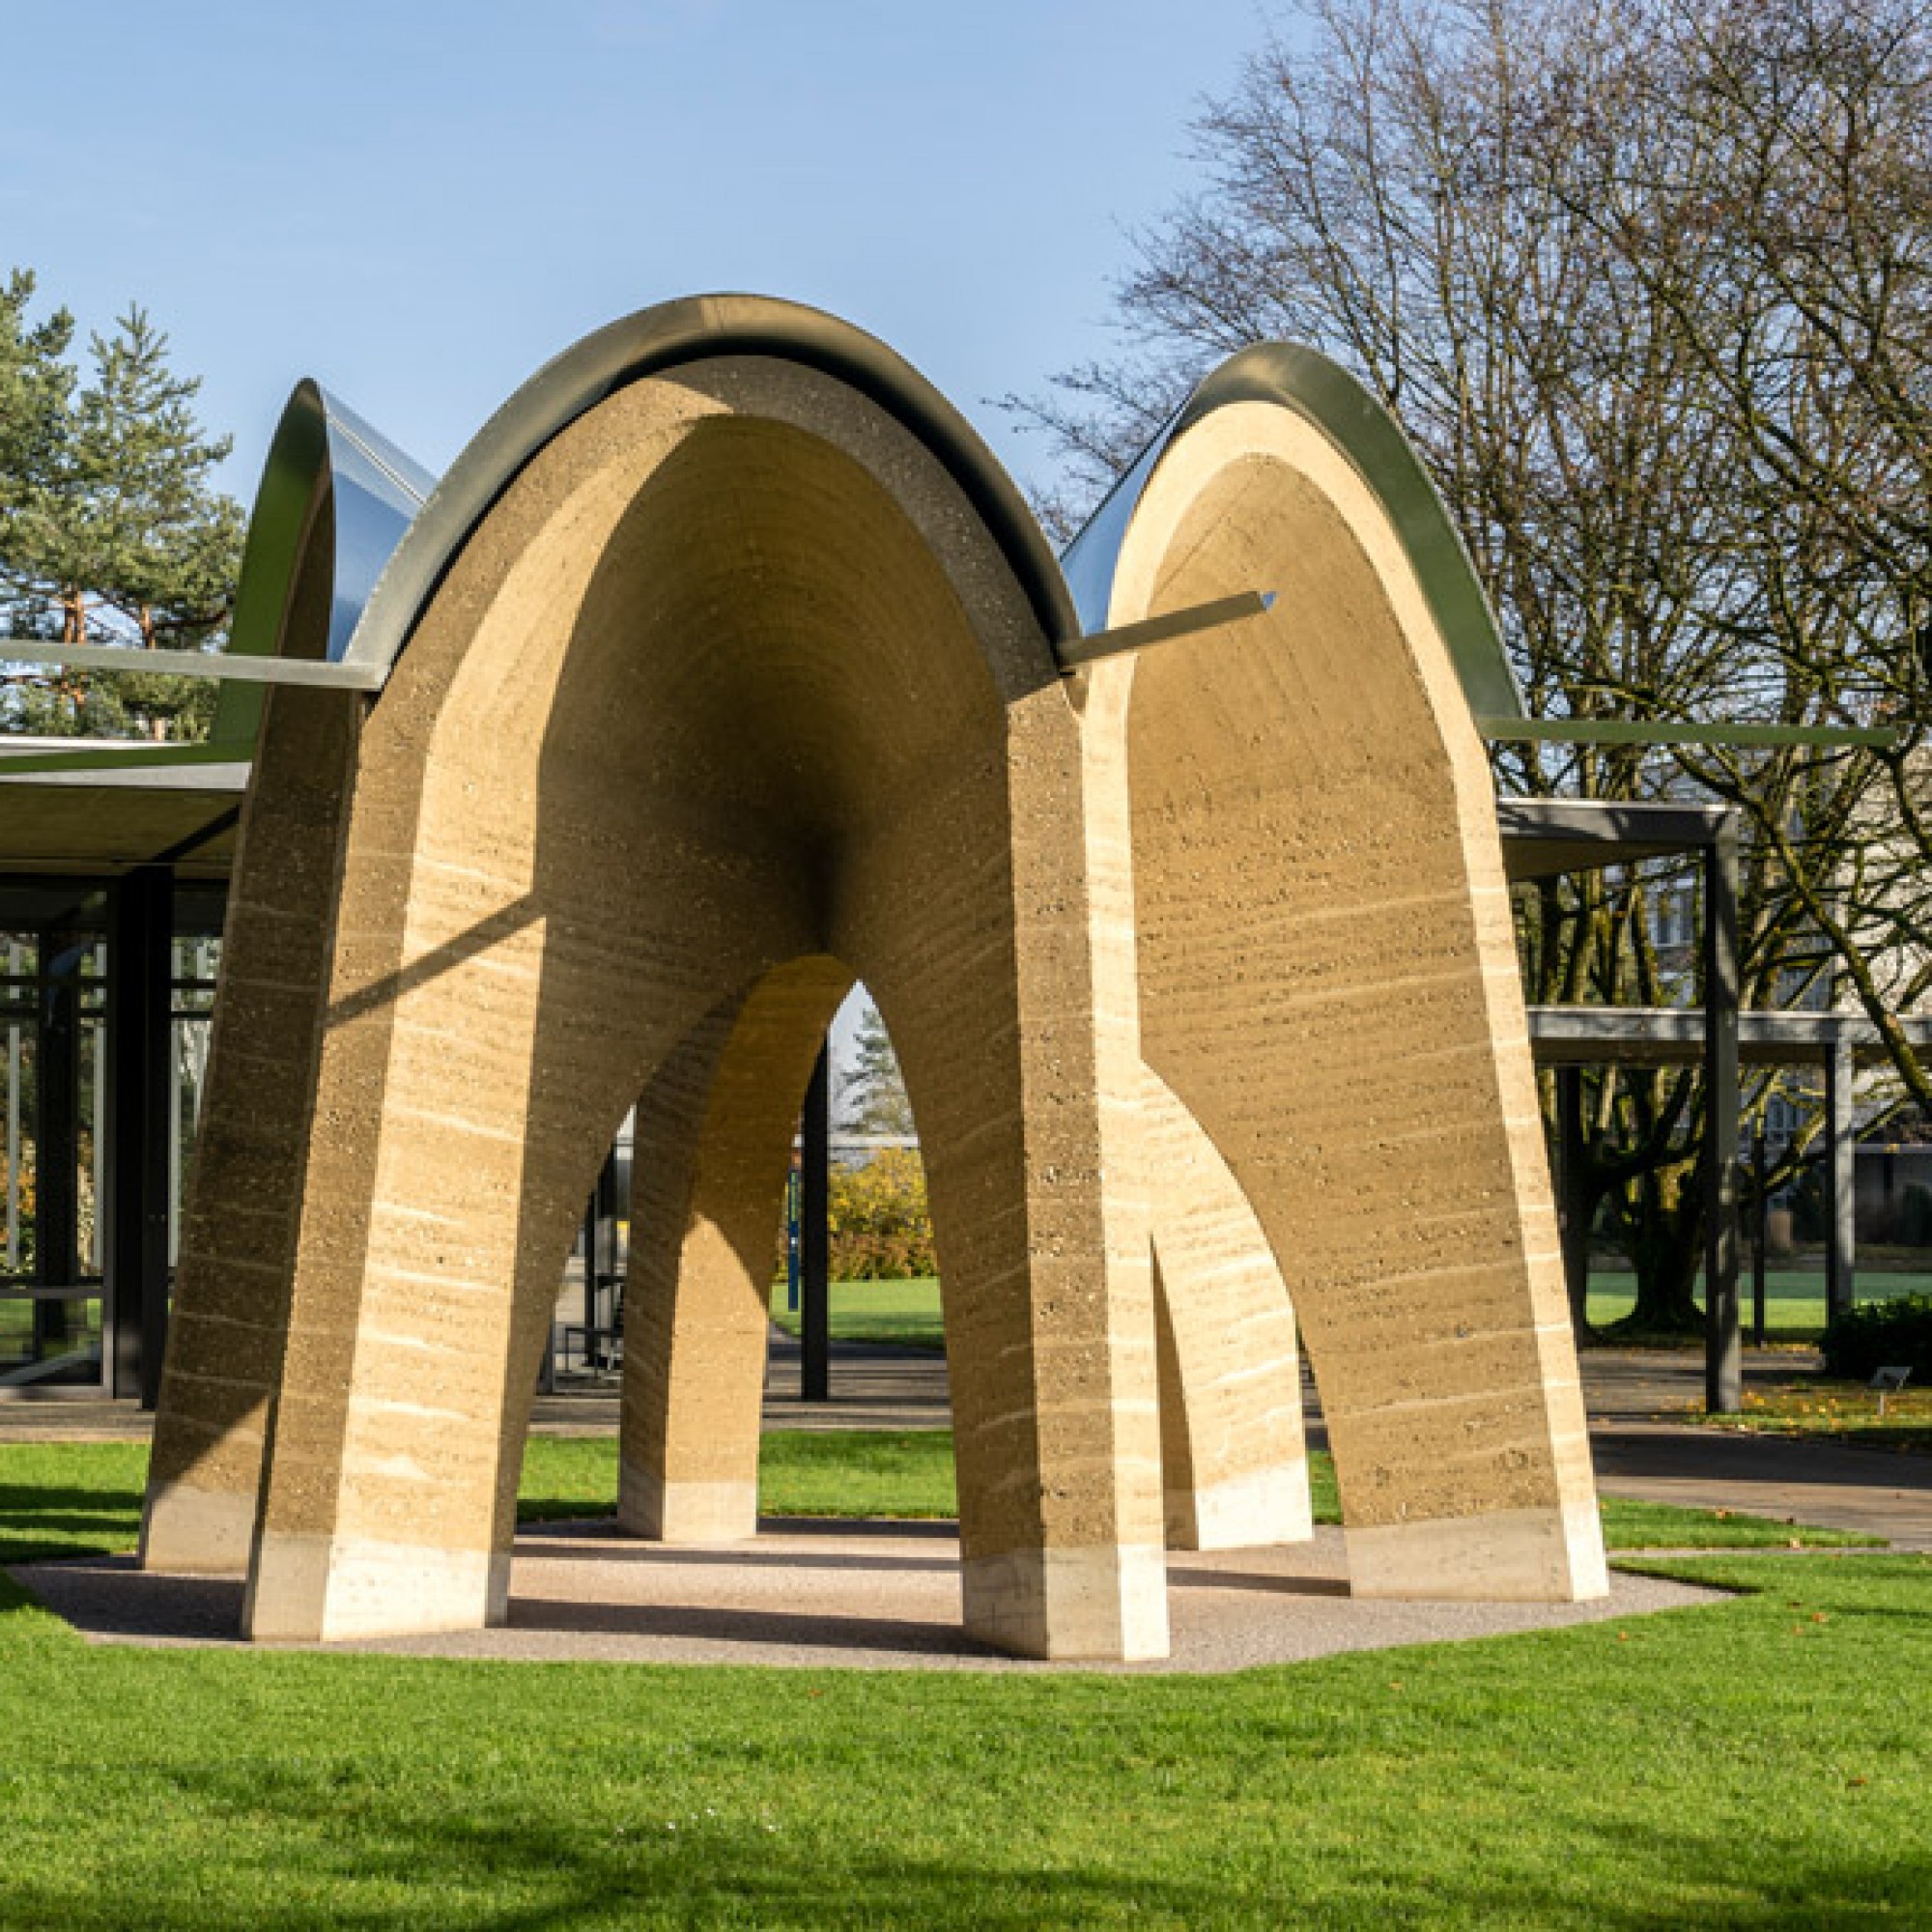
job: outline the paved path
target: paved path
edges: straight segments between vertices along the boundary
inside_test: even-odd
[[[1932,1551],[1932,1458],[1788,1437],[1633,1422],[1592,1429],[1591,1439],[1599,1485],[1608,1494],[1700,1508],[1721,1507],[1801,1523],[1851,1530],[1887,1539],[1901,1549]]]
[[[1800,1439],[1671,1426],[1668,1417],[1702,1406],[1702,1359],[1695,1354],[1595,1350],[1581,1357],[1599,1483],[1609,1493],[1697,1507],[1721,1507],[1887,1537],[1901,1548],[1932,1551],[1932,1459]],[[938,1429],[951,1423],[944,1357],[911,1350],[837,1344],[832,1351],[832,1402],[811,1406],[799,1401],[799,1344],[774,1331],[763,1411],[767,1429]],[[151,1424],[131,1404],[91,1400],[0,1404],[0,1442],[57,1439],[144,1439]],[[616,1429],[618,1403],[614,1391],[539,1398],[535,1426],[544,1433],[597,1435]],[[1747,1354],[1747,1382],[1766,1383],[1816,1365],[1814,1357],[1784,1350]],[[1324,1440],[1314,1384],[1304,1379],[1313,1441]]]

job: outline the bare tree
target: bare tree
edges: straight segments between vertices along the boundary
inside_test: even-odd
[[[1206,366],[1246,342],[1279,336],[1311,341],[1353,367],[1399,415],[1436,480],[1488,586],[1534,712],[1549,716],[1829,724],[1916,716],[1922,576],[1925,491],[1909,487],[1926,366],[1915,349],[1883,350],[1931,228],[1918,203],[1918,93],[1892,86],[1908,15],[1889,0],[1701,6],[1680,0],[1307,0],[1195,127],[1202,189],[1136,239],[1139,264],[1115,292],[1122,351],[1020,408],[1056,439],[1068,463],[1070,509],[1110,475]],[[1913,758],[1790,751],[1692,755],[1578,745],[1498,750],[1505,787],[1621,800],[1710,790],[1747,804],[1756,835],[1745,879],[1743,985],[1747,1005],[1786,1005],[1867,975],[1873,1010],[1918,984],[1883,986],[1878,957],[1914,921],[1917,850],[1900,853],[1887,787],[1912,797]],[[1586,1091],[1592,1187],[1613,1204],[1639,1275],[1638,1326],[1691,1326],[1700,1193],[1690,1182],[1703,1114],[1702,1077],[1690,1071],[1595,1079]],[[1526,895],[1524,965],[1532,999],[1680,1002],[1693,993],[1682,958],[1660,945],[1653,899],[1681,886],[1634,872]],[[1849,223],[1864,280],[1851,288],[1832,237]],[[1892,439],[1874,460],[1871,425]]]
[[[1745,809],[1808,923],[1829,941],[1840,988],[1877,1023],[1905,1092],[1932,1113],[1932,1074],[1893,1018],[1932,992],[1925,724],[1932,620],[1932,24],[1902,0],[1669,0],[1667,65],[1630,64],[1604,114],[1546,137],[1571,143],[1595,192],[1573,191],[1571,205],[1667,314],[1676,336],[1715,392],[1705,417],[1728,460],[1727,507],[1735,567],[1728,603],[1713,604],[1708,620],[1759,680],[1745,693],[1781,715],[1896,726],[1894,748],[1838,760],[1828,785],[1806,772],[1796,810],[1777,761],[1716,753],[1682,761],[1702,784]],[[1657,130],[1657,139],[1628,156],[1615,128],[1632,118]],[[1836,863],[1807,863],[1814,848]]]

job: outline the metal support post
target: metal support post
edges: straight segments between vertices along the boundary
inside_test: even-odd
[[[78,1270],[77,1208],[79,975],[85,941],[70,928],[54,927],[42,932],[38,959],[38,1050],[36,1058],[35,1177],[36,1286],[74,1291]],[[68,1341],[67,1305],[59,1299],[43,1299],[34,1305],[36,1352],[43,1360]]]
[[[1752,1240],[1752,1329],[1754,1346],[1763,1349],[1767,1339],[1767,1282],[1769,1217],[1767,1141],[1764,1129],[1761,1123],[1753,1135]]]
[[[1585,1182],[1588,1151],[1583,1123],[1582,1068],[1565,1065],[1554,1069],[1558,1134],[1557,1184],[1561,1244],[1574,1331],[1579,1338],[1588,1332],[1589,1256],[1587,1193]]]
[[[1828,1224],[1827,1271],[1827,1319],[1852,1309],[1856,1299],[1856,1130],[1854,1115],[1855,1065],[1851,1040],[1842,1030],[1832,1044],[1826,1062],[1826,1166]]]
[[[146,1409],[157,1402],[166,1343],[168,1303],[170,1080],[172,1008],[172,873],[165,867],[142,867],[116,883],[109,895],[107,944],[105,1186],[99,1211],[104,1215],[104,1327],[112,1337],[112,1393],[138,1397]]]
[[[830,1115],[828,1055],[822,1048],[814,1066],[804,1105],[800,1138],[799,1248],[801,1351],[801,1400],[810,1403],[829,1400],[829,1164]]]
[[[800,1166],[798,1150],[794,1147],[786,1185],[786,1311],[796,1316],[800,1306]]]
[[[1743,1374],[1736,1201],[1740,1107],[1738,1031],[1738,836],[1735,816],[1728,814],[1704,857],[1703,1000],[1705,1022],[1706,1122],[1705,1167],[1706,1211],[1705,1300],[1706,1304],[1706,1406],[1709,1412],[1734,1413],[1742,1407]]]
[[[582,1284],[581,1314],[584,1333],[585,1368],[589,1367],[599,1321],[600,1259],[602,1220],[601,1208],[602,1177],[597,1183],[585,1208],[582,1232],[583,1256]]]

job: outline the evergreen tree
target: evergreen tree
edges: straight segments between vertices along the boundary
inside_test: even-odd
[[[844,1131],[855,1134],[884,1136],[910,1136],[916,1132],[903,1076],[878,1009],[867,1004],[855,1035],[855,1063],[841,1089],[838,1124]]]
[[[217,647],[230,614],[242,533],[241,509],[213,486],[214,471],[231,445],[203,432],[192,406],[201,384],[170,368],[167,339],[136,306],[90,345],[90,378],[84,385],[65,355],[72,326],[64,311],[35,328],[25,322],[33,278],[16,272],[0,299],[0,586],[7,598],[0,634],[139,648]],[[205,738],[214,706],[212,683],[158,674],[102,677],[77,672],[19,673],[11,678],[4,722],[12,729],[64,735]]]
[[[14,270],[0,286],[0,603],[11,614],[20,600],[32,598],[36,585],[31,567],[36,536],[51,521],[50,496],[71,423],[75,374],[66,359],[72,333],[72,319],[62,309],[36,326],[27,320],[37,282],[30,272]]]

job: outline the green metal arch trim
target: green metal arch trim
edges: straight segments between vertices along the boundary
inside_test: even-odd
[[[319,383],[305,378],[297,384],[278,422],[250,516],[226,657],[261,658],[282,653],[289,600],[325,492],[331,503],[328,625],[322,655],[329,663],[341,659],[360,620],[374,585],[435,487],[435,479]],[[254,738],[260,724],[262,686],[243,677],[224,681],[213,736],[225,741]]]
[[[401,653],[443,577],[479,525],[520,473],[559,433],[609,397],[635,382],[718,356],[766,355],[816,369],[868,398],[910,430],[942,462],[1001,551],[1052,646],[1078,634],[1078,619],[1052,552],[1017,487],[961,414],[903,358],[865,331],[823,311],[767,297],[716,295],[682,298],[644,309],[591,333],[540,369],[492,416],[437,486],[378,581],[341,661],[384,675]]]
[[[1104,629],[1115,564],[1134,509],[1163,458],[1179,439],[1217,410],[1238,403],[1261,402],[1290,410],[1313,424],[1340,450],[1380,502],[1399,537],[1448,649],[1472,713],[1481,718],[1522,717],[1523,700],[1485,591],[1443,502],[1398,421],[1359,381],[1326,355],[1300,345],[1269,341],[1238,351],[1204,379],[1062,554],[1087,630]]]
[[[308,378],[296,384],[278,423],[250,513],[227,653],[264,657],[277,652],[281,620],[293,582],[315,494],[328,469],[328,444],[321,389]],[[219,688],[212,739],[252,744],[258,734],[265,694],[260,688],[225,680]]]

